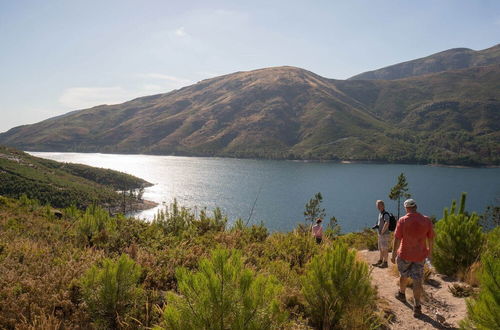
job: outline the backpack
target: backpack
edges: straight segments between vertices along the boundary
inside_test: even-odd
[[[389,225],[388,230],[392,232],[395,231],[397,223],[397,221],[394,215],[393,214],[386,211],[384,211],[383,215],[388,214],[389,216]]]

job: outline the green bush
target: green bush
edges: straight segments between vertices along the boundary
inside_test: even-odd
[[[120,320],[124,320],[132,307],[141,305],[141,299],[144,291],[138,287],[138,282],[141,275],[141,267],[126,255],[122,255],[118,260],[104,259],[101,266],[95,265],[90,268],[83,276],[80,280],[82,288],[82,295],[85,302],[90,313],[98,325],[114,328],[120,327]]]
[[[466,319],[461,323],[461,327],[465,329],[500,329],[500,260],[492,254],[489,253],[482,257],[482,269],[480,277],[480,293],[476,299],[467,300],[467,309],[468,315]]]
[[[465,204],[466,194],[462,193],[460,205],[457,211],[456,201],[453,201],[450,212],[446,208],[444,211],[444,218],[438,221],[436,225],[436,235],[433,253],[433,264],[438,272],[450,276],[465,274],[470,266],[478,260],[484,243],[484,235],[481,227],[478,223],[479,218],[475,213],[468,215],[465,211]]]
[[[312,324],[316,329],[360,329],[369,328],[374,325],[375,320],[374,311],[375,292],[371,285],[368,267],[366,263],[356,259],[356,251],[348,249],[344,243],[337,243],[334,247],[315,257],[306,267],[306,272],[302,279],[302,291],[306,301],[307,310]]]
[[[116,218],[111,217],[107,211],[100,207],[95,205],[92,205],[86,209],[86,211],[76,224],[76,232],[78,240],[85,245],[93,246],[94,245],[101,245],[106,242],[109,236],[115,234],[117,225]]]
[[[163,322],[158,328],[179,329],[265,329],[278,327],[285,321],[285,315],[280,311],[276,297],[282,288],[272,276],[255,275],[251,270],[244,268],[240,252],[217,249],[214,250],[210,259],[203,259],[199,264],[199,272],[191,272],[184,268],[179,268],[177,272],[178,286],[180,295],[169,292],[167,296],[167,305],[164,311]]]

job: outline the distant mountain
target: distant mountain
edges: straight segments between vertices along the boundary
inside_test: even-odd
[[[26,150],[95,152],[271,158],[276,159],[307,159],[483,165],[500,164],[500,65],[491,65],[397,80],[331,80],[296,67],[277,67],[245,72],[239,72],[211,79],[168,93],[138,98],[118,105],[103,105],[33,124],[14,128],[0,135],[0,143]]]
[[[422,58],[393,65],[376,70],[358,74],[348,79],[352,80],[392,80],[423,75],[427,74],[468,68],[480,66],[486,66],[496,64],[500,64],[500,44],[493,47],[479,51],[475,51],[467,48],[457,48],[444,51]]]

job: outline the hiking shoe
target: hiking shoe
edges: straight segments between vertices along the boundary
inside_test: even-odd
[[[388,263],[386,262],[384,262],[378,267],[383,268],[388,268]]]
[[[383,263],[382,260],[379,260],[375,263],[371,265],[374,266],[378,267]]]
[[[422,315],[421,306],[422,305],[415,305],[413,309],[413,316],[416,318],[421,316]]]
[[[402,293],[398,290],[399,291],[395,294],[395,298],[403,302],[406,302],[406,297],[404,293]]]

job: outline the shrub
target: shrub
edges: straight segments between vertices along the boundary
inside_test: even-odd
[[[315,242],[312,236],[308,234],[303,234],[299,230],[298,232],[286,233],[275,233],[266,240],[265,254],[268,259],[273,260],[283,260],[289,263],[290,268],[303,268],[307,263],[319,250],[319,246]]]
[[[378,249],[378,240],[376,232],[366,227],[362,232],[354,232],[345,234],[338,237],[340,241],[355,249],[360,250],[364,250],[366,249],[370,251],[374,251]]]
[[[370,278],[367,264],[356,259],[356,251],[348,249],[345,244],[337,243],[334,247],[315,257],[306,267],[306,272],[302,279],[302,290],[307,304],[307,308],[312,325],[318,329],[336,329],[369,328],[374,321],[374,311],[375,292],[370,283]]]
[[[201,209],[199,219],[195,220],[191,222],[194,226],[198,234],[201,235],[209,231],[224,231],[227,223],[227,217],[223,215],[221,209],[217,207],[213,212],[213,217],[208,216],[205,209]]]
[[[115,233],[117,224],[115,218],[111,217],[107,211],[100,207],[95,205],[92,205],[86,209],[86,211],[82,217],[77,221],[76,228],[78,240],[84,244],[92,246],[95,244],[103,243],[109,235]]]
[[[95,265],[90,268],[83,276],[80,281],[82,288],[82,296],[91,314],[96,320],[98,324],[112,328],[116,328],[120,326],[120,320],[124,319],[132,306],[137,306],[142,296],[142,290],[138,286],[138,282],[141,275],[141,267],[126,255],[122,255],[118,260],[104,259],[101,266]]]
[[[468,315],[466,319],[461,323],[461,327],[467,329],[491,329],[500,328],[500,249],[500,227],[497,227],[488,233],[487,238],[487,242],[484,253],[481,259],[482,266],[479,272],[479,280],[480,292],[476,299],[467,300],[467,307]]]
[[[461,323],[461,327],[467,329],[500,329],[500,260],[491,253],[487,253],[482,259],[483,266],[480,277],[480,293],[476,299],[467,300],[467,309],[468,315],[466,319]]]
[[[194,221],[195,216],[189,209],[184,207],[180,207],[176,199],[174,199],[174,202],[170,204],[170,208],[165,206],[165,210],[159,210],[153,221],[156,221],[164,227],[165,233],[170,233],[176,235],[178,235],[188,227],[192,221]]]
[[[484,241],[484,235],[478,221],[478,216],[474,213],[470,216],[464,211],[466,195],[464,192],[462,195],[459,209],[457,210],[455,201],[453,201],[450,212],[446,208],[444,211],[444,218],[438,221],[436,225],[436,235],[433,253],[433,264],[438,272],[451,276],[459,274],[465,274],[470,266],[479,258]]]
[[[284,322],[284,315],[279,309],[278,303],[275,298],[282,289],[274,278],[255,274],[250,270],[244,268],[240,253],[235,250],[231,252],[227,250],[215,249],[210,259],[204,259],[199,263],[199,272],[191,272],[184,268],[179,268],[177,272],[178,284],[180,295],[169,292],[167,296],[167,305],[164,311],[162,328],[175,329],[265,329],[277,327]]]

